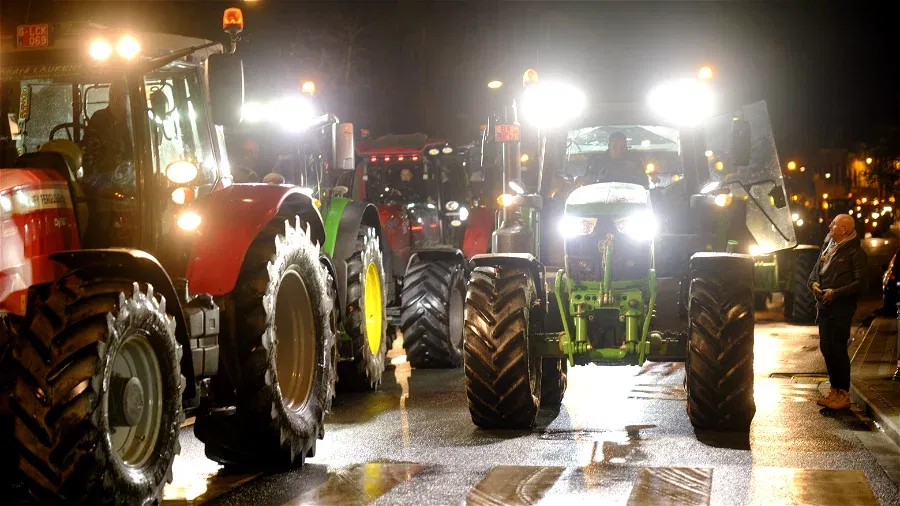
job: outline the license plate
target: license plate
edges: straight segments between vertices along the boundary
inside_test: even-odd
[[[495,128],[495,142],[516,142],[520,140],[519,125],[497,125]]]
[[[36,24],[34,25],[19,25],[17,28],[17,47],[49,47],[49,24]]]

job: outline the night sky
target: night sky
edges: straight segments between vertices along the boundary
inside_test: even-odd
[[[240,48],[247,73],[248,97],[260,97],[297,87],[303,78],[313,78],[334,113],[376,133],[423,131],[462,142],[475,137],[486,113],[488,80],[518,81],[524,68],[536,67],[542,75],[565,77],[582,85],[590,99],[608,100],[636,92],[638,98],[660,80],[679,72],[691,74],[702,64],[712,65],[730,104],[767,99],[780,153],[789,156],[819,147],[842,146],[865,138],[875,123],[900,123],[900,102],[897,83],[900,43],[895,31],[900,9],[895,2],[649,2],[645,1],[519,2],[324,1],[314,2],[263,0],[252,2],[185,1],[175,2],[75,2],[34,0],[30,5],[29,22],[88,18],[104,24],[219,38],[222,8],[232,5],[244,8],[247,29]],[[25,21],[29,0],[8,0],[1,4],[4,32]]]

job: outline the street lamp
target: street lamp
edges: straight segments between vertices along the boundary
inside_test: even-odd
[[[796,168],[796,162],[792,161],[789,161],[787,165],[788,170],[791,171],[795,170]]]
[[[867,157],[865,161],[866,161],[866,164],[871,165],[873,161],[874,160],[870,157]]]

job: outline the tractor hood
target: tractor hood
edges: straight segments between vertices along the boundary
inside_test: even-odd
[[[612,215],[627,214],[638,209],[647,209],[649,201],[647,189],[639,185],[627,183],[597,183],[578,188],[566,199],[565,211],[566,215],[585,216]]]

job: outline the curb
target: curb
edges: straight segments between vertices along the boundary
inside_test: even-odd
[[[869,398],[857,388],[855,382],[860,380],[851,381],[850,393],[849,393],[852,400],[855,404],[864,410],[866,414],[875,420],[881,427],[884,432],[896,445],[900,446],[900,426],[896,416],[892,417],[885,413],[879,409],[877,403],[871,402]]]
[[[869,385],[865,379],[851,376],[851,384],[849,393],[852,400],[856,405],[863,409],[867,416],[869,416],[879,424],[886,435],[896,444],[900,447],[900,417],[896,414],[885,413],[880,407],[878,395]],[[860,343],[861,347],[866,341],[870,332],[876,324],[877,318],[867,329]]]

